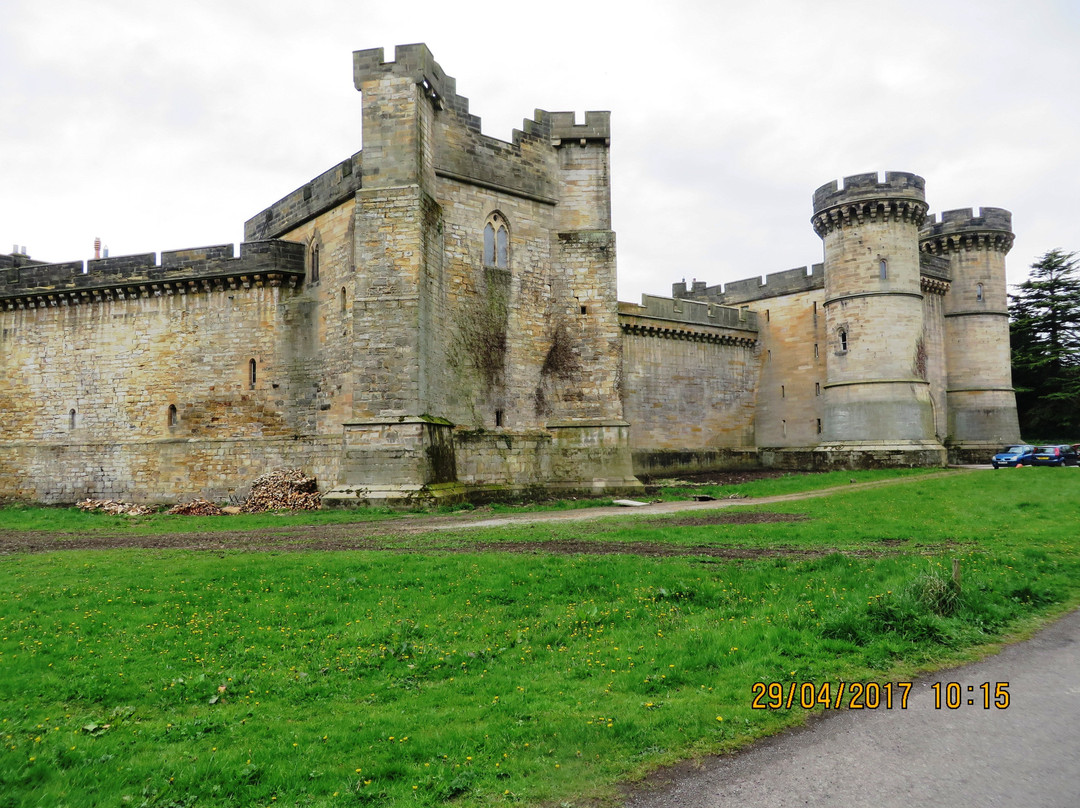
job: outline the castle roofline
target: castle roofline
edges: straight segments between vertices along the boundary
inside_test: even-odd
[[[843,178],[842,187],[836,180],[816,188],[813,197],[813,210],[815,215],[836,206],[856,202],[880,199],[913,199],[925,202],[925,181],[922,177],[912,173],[891,171],[885,173],[885,180],[881,180],[878,173],[870,173],[854,175]]]
[[[162,252],[160,265],[154,253],[112,257],[104,259],[28,266],[0,270],[0,304],[9,309],[64,305],[128,297],[153,297],[169,294],[196,292],[225,287],[298,285],[304,277],[304,245],[294,242],[269,240],[242,243],[240,257],[235,257],[233,244]]]

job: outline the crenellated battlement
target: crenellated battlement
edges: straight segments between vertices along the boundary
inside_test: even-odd
[[[259,241],[279,238],[287,232],[333,208],[354,195],[361,186],[362,170],[362,152],[357,152],[284,197],[245,222],[244,229],[244,241]]]
[[[884,182],[875,174],[861,174],[844,178],[842,189],[835,180],[818,188],[814,194],[814,213],[811,220],[816,233],[822,238],[836,229],[853,224],[862,224],[868,221],[896,221],[921,226],[928,208],[925,201],[925,180],[920,176],[905,172],[886,172]]]
[[[876,172],[845,177],[841,186],[836,180],[821,186],[814,193],[813,200],[815,214],[835,206],[868,200],[878,200],[902,198],[925,201],[925,180],[920,176],[906,172],[886,172],[884,182]]]
[[[550,122],[550,136],[555,146],[561,145],[563,141],[582,144],[599,140],[610,143],[610,111],[586,111],[585,122],[581,124],[576,123],[575,112],[554,112],[548,113],[538,109],[535,114],[538,120],[545,119]]]
[[[756,342],[758,329],[758,317],[756,313],[704,302],[667,298],[643,294],[640,305],[620,302],[618,308],[620,327],[626,332],[647,336],[752,346]]]
[[[481,132],[481,118],[469,113],[469,99],[456,93],[456,79],[446,74],[435,60],[425,44],[418,44],[396,46],[393,61],[386,61],[383,48],[354,51],[353,58],[355,88],[362,91],[363,83],[377,80],[385,75],[397,75],[407,77],[424,88],[437,109],[450,109],[463,118],[470,129]],[[533,119],[524,118],[522,129],[512,132],[512,140],[516,145],[523,137],[550,138],[557,147],[565,141],[583,144],[592,141],[610,142],[610,111],[586,111],[584,124],[577,124],[574,112],[550,112],[536,108]]]
[[[248,288],[252,286],[297,286],[304,278],[304,245],[293,242],[269,240],[242,243],[240,256],[235,258],[233,244],[163,252],[159,265],[154,253],[112,257],[103,259],[0,269],[0,304],[8,310],[94,303],[106,300],[205,292],[226,288]]]
[[[672,297],[684,300],[702,300],[712,303],[731,306],[758,300],[824,288],[824,265],[819,263],[808,267],[800,267],[768,274],[763,281],[760,276],[730,282],[725,285],[707,286],[705,282],[696,280],[688,290],[685,282],[672,284]]]
[[[1011,247],[1014,239],[1011,212],[1002,208],[982,207],[975,216],[972,208],[968,208],[945,211],[940,214],[940,220],[933,214],[929,215],[920,233],[920,249],[925,253],[941,254],[960,249],[991,249],[1007,253]]]
[[[445,73],[424,43],[395,46],[394,60],[386,61],[383,47],[353,52],[354,86],[361,91],[364,83],[377,80],[386,75],[395,75],[409,78],[429,91],[429,95],[438,108],[450,107],[457,109],[456,80]],[[467,113],[467,99],[461,99],[466,102],[463,111]]]

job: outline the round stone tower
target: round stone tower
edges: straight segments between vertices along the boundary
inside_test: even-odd
[[[927,212],[923,178],[910,173],[888,172],[882,182],[876,174],[856,175],[820,187],[814,194],[813,228],[824,241],[826,383],[823,390],[822,449],[836,455],[833,462],[854,465],[942,465],[946,452],[935,434],[935,419],[927,373],[928,353],[924,338],[924,311],[920,280],[919,231]]]
[[[949,457],[952,462],[983,462],[1003,445],[1021,440],[1011,375],[1005,257],[1014,241],[1009,210],[983,207],[976,216],[970,208],[943,212],[939,221],[930,215],[920,233],[920,250],[949,261],[951,281],[944,303],[945,353],[947,372],[946,391]]]

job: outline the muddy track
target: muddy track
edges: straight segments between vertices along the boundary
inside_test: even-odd
[[[114,534],[62,534],[32,531],[0,531],[0,555],[78,550],[142,549],[180,549],[196,551],[298,552],[363,550],[406,553],[427,552],[452,553],[489,552],[606,555],[616,554],[655,557],[693,556],[732,559],[784,556],[798,558],[820,557],[837,551],[831,548],[759,547],[604,541],[598,535],[597,539],[546,539],[499,542],[462,540],[470,529],[510,526],[553,526],[560,523],[594,521],[610,517],[631,517],[636,526],[673,527],[790,522],[805,519],[802,515],[766,512],[726,512],[731,506],[764,505],[832,495],[841,492],[929,479],[938,475],[857,484],[796,494],[754,499],[653,503],[642,508],[600,507],[574,511],[534,512],[493,517],[473,513],[423,516],[346,524],[291,526],[242,531],[189,532],[148,535]],[[892,542],[882,542],[879,547],[854,553],[860,555],[887,555],[902,551]],[[432,534],[453,530],[455,538],[440,542]],[[424,539],[411,538],[426,534]]]

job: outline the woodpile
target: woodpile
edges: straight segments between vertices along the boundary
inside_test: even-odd
[[[224,510],[215,504],[204,499],[197,498],[192,501],[174,506],[167,511],[168,514],[177,515],[214,516],[224,514]]]
[[[253,482],[247,501],[241,507],[241,511],[247,513],[258,513],[271,510],[316,510],[320,508],[321,501],[316,478],[306,475],[299,467],[290,469],[281,469],[262,475]]]
[[[80,510],[88,512],[102,512],[114,515],[145,515],[155,513],[158,508],[151,506],[139,505],[112,500],[101,500],[87,499],[78,502],[77,506]]]

